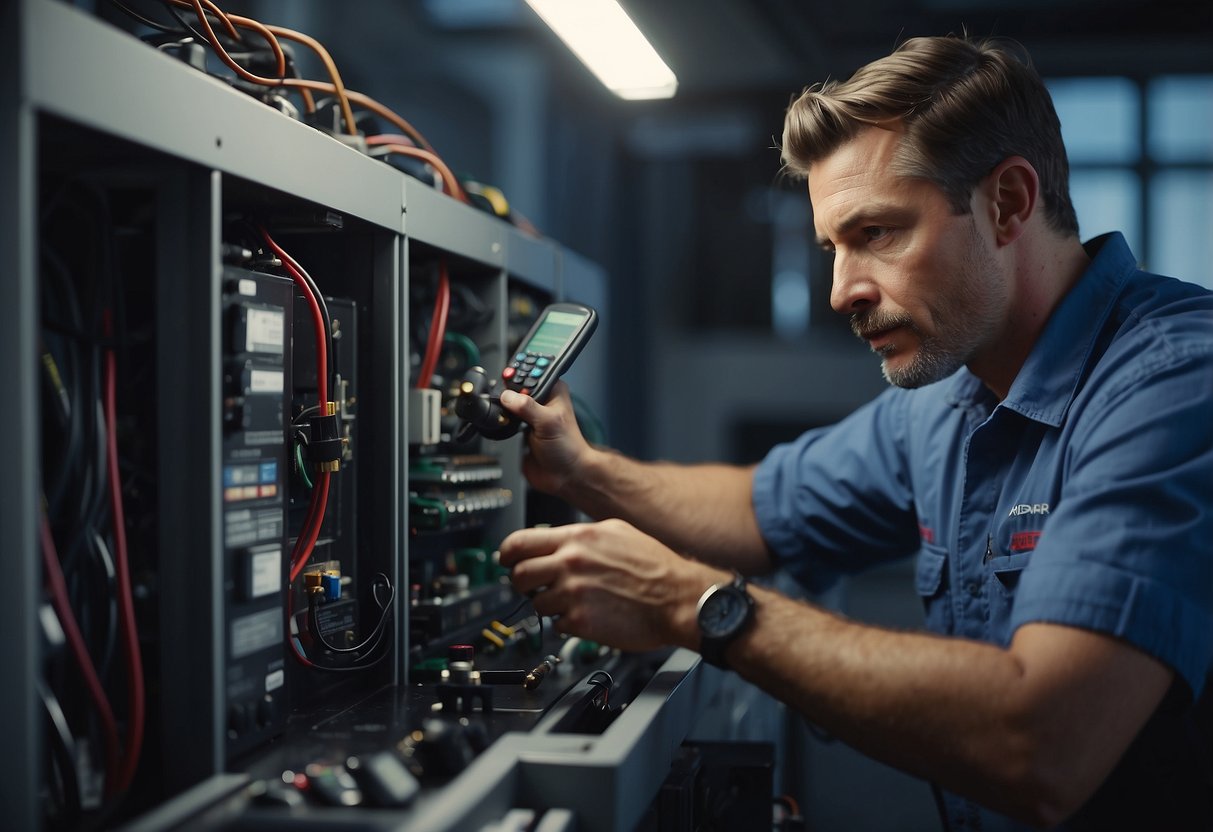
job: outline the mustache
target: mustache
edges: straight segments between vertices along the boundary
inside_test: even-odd
[[[905,327],[917,331],[912,318],[907,313],[886,313],[876,309],[854,313],[850,316],[850,326],[853,333],[858,337],[865,340],[879,333],[899,327]]]

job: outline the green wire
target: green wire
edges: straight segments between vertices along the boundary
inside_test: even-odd
[[[295,446],[295,457],[298,472],[303,479],[306,485],[309,489],[313,489],[313,484],[307,472],[307,467],[303,455],[303,447],[302,443],[297,442]]]
[[[463,350],[468,361],[469,366],[481,364],[481,355],[479,349],[473,340],[467,336],[457,332],[451,332],[449,331],[445,333],[444,340],[445,343],[456,345]]]

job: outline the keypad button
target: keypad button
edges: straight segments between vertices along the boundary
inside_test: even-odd
[[[537,357],[533,355],[527,355],[523,362],[526,365],[534,365],[537,359]]]
[[[546,367],[551,364],[551,360],[545,357],[541,357],[536,360],[536,366],[541,368]]]
[[[544,374],[544,370],[540,368],[534,368],[529,373],[530,377],[534,378],[538,378]]]
[[[520,352],[515,355],[514,360],[518,362],[521,362],[525,360],[527,356],[526,353]]]
[[[508,367],[502,370],[502,377],[507,380],[511,379],[515,375],[516,371],[514,367]]]
[[[534,387],[538,385],[538,380],[534,378],[527,378],[524,383],[524,387],[529,389]]]

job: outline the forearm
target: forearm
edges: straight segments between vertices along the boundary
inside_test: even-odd
[[[770,571],[770,560],[753,511],[751,497],[753,468],[723,465],[683,465],[637,461],[611,451],[595,450],[588,457],[578,477],[566,484],[565,498],[595,519],[621,518],[677,551],[720,566],[754,574]]]
[[[1170,674],[1153,660],[1103,635],[1035,624],[1020,631],[1011,649],[955,638],[891,631],[855,623],[760,588],[753,588],[757,613],[755,624],[728,649],[728,660],[736,671],[860,751],[1010,815],[1036,823],[1058,823],[1097,789],[1166,690]],[[1127,662],[1119,662],[1123,651],[1131,651]]]
[[[1012,717],[1014,692],[1023,672],[1011,654],[986,645],[919,634],[889,632],[850,622],[824,611],[757,589],[751,590],[758,600],[756,625],[730,649],[729,660],[739,674],[791,706],[845,742],[868,755],[1000,809],[995,801],[1021,789],[1009,782],[1016,777],[1015,757],[1030,757],[1027,741],[1017,740],[1019,729]],[[804,635],[786,638],[792,632]]]

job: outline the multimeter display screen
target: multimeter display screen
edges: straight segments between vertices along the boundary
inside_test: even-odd
[[[524,352],[556,356],[567,346],[586,319],[585,315],[560,311],[550,311],[534,333],[529,342],[522,347]]]

